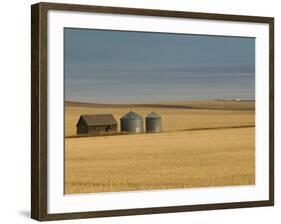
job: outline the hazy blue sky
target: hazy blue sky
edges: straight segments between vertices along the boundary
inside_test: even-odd
[[[183,101],[198,99],[231,98],[254,99],[255,95],[255,38],[249,38],[173,34],[109,31],[65,28],[64,33],[65,91],[65,100],[104,103],[113,103]]]

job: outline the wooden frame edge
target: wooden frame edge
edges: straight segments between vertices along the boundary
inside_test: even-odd
[[[272,201],[267,200],[265,201],[254,201],[246,202],[224,203],[211,204],[197,205],[181,206],[159,207],[143,208],[135,209],[113,210],[104,211],[82,212],[67,213],[49,214],[43,219],[39,221],[47,221],[64,220],[75,219],[98,218],[110,217],[123,216],[128,216],[143,215],[154,214],[177,213],[196,211],[222,210],[227,209],[251,208],[256,207],[264,207],[273,206]]]
[[[274,199],[275,193],[274,195],[275,175],[274,168],[275,164],[274,157],[274,44],[274,18],[271,18],[270,22],[269,23],[269,199],[272,203],[272,207],[274,204]]]
[[[32,39],[31,48],[31,218],[35,219],[39,221],[44,220],[47,216],[47,11],[40,3],[31,6],[31,41]]]
[[[39,214],[39,206],[38,206],[40,191],[36,186],[38,186],[39,178],[39,166],[38,161],[39,151],[36,149],[40,147],[38,145],[39,141],[36,131],[39,130],[39,114],[38,109],[39,111],[38,100],[39,92],[38,85],[38,72],[36,68],[40,67],[38,59],[39,57],[38,53],[39,43],[38,38],[39,22],[38,24],[39,18],[39,14],[38,5],[33,5],[31,9],[31,68],[31,217],[38,220]]]
[[[50,3],[43,2],[35,4],[31,6],[31,94],[31,218],[39,221],[90,218],[135,215],[154,214],[209,210],[273,206],[274,204],[274,17],[268,17],[217,14],[196,12],[170,11],[162,10],[131,8],[112,7],[72,4]],[[122,14],[187,18],[249,22],[269,23],[269,60],[270,64],[269,69],[269,86],[270,90],[269,99],[270,104],[269,111],[270,115],[269,128],[269,150],[269,200],[244,202],[224,203],[197,205],[163,207],[132,209],[84,212],[52,214],[48,214],[47,209],[47,14],[48,10],[60,10]]]
[[[116,7],[106,6],[88,5],[74,4],[54,3],[44,2],[40,2],[39,5],[44,8],[48,10],[63,10],[68,11],[91,12],[106,13],[121,14],[138,15],[166,17],[185,18],[203,19],[212,20],[221,20],[234,21],[249,22],[270,23],[274,19],[273,17],[241,15],[229,14],[212,13],[198,12],[178,11],[166,10],[152,9],[136,8]]]

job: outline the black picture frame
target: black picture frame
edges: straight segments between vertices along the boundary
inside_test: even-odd
[[[268,17],[247,16],[188,12],[129,8],[110,7],[83,5],[48,3],[39,3],[31,6],[31,37],[32,41],[31,48],[31,75],[32,79],[31,84],[31,128],[32,139],[31,150],[31,217],[40,221],[102,217],[149,214],[193,211],[251,207],[270,206],[274,206],[274,18]],[[143,208],[101,211],[95,211],[55,214],[48,214],[47,207],[48,203],[47,198],[47,137],[47,110],[48,106],[47,99],[47,39],[47,12],[50,10],[60,10],[76,12],[92,12],[118,14],[138,15],[145,16],[157,16],[171,18],[191,18],[209,20],[238,21],[243,22],[264,23],[269,25],[269,105],[269,116],[270,114],[269,126],[269,200],[259,201],[248,201],[228,203],[223,203],[195,205]]]

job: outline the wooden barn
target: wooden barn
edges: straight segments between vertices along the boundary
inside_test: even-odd
[[[117,123],[115,119],[112,114],[93,114],[91,115],[81,115],[76,126],[77,130],[77,135],[87,134],[90,135],[103,135],[115,133],[117,132]]]

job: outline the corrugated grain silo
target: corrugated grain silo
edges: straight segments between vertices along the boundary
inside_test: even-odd
[[[126,114],[122,117],[121,117],[120,121],[121,125],[121,132],[135,133],[139,133],[143,132],[143,118],[139,115],[136,113],[132,111],[130,111],[130,112]]]
[[[151,113],[147,115],[145,120],[146,122],[146,132],[154,133],[161,132],[162,127],[161,120],[161,116],[158,114],[154,112]]]

